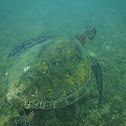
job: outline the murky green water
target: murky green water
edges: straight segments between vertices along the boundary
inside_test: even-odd
[[[13,2],[10,0],[0,0],[0,102],[0,126],[15,126],[16,120],[23,120],[29,124],[31,126],[35,125],[36,126],[125,126],[126,124],[126,68],[126,10],[125,8],[126,2],[122,0],[118,2],[113,0],[102,0],[104,1],[96,0],[77,0],[79,1],[71,0],[53,0],[55,1],[47,0],[40,0],[36,1],[32,0],[22,1],[13,0]],[[87,45],[87,52],[98,60],[102,68],[103,76],[103,97],[101,107],[97,113],[97,105],[98,97],[97,88],[96,84],[95,79],[92,79],[92,85],[88,93],[84,97],[73,104],[62,108],[47,110],[31,110],[31,112],[28,111],[24,119],[19,119],[22,115],[24,109],[22,105],[9,103],[6,97],[8,90],[7,74],[12,64],[7,60],[7,55],[18,45],[30,39],[48,35],[61,40],[65,38],[74,38],[75,34],[76,34],[83,30],[86,26],[91,26],[96,27],[97,31],[95,39],[91,41],[91,43]]]

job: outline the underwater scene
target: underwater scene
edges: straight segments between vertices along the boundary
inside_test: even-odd
[[[124,0],[116,1],[118,0],[35,0],[0,0],[0,126],[126,126],[126,1]]]

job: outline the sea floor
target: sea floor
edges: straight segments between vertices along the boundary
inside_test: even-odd
[[[17,116],[17,106],[10,105],[6,104],[6,98],[5,98],[7,90],[6,80],[6,76],[7,72],[6,65],[9,65],[9,62],[6,62],[8,53],[21,42],[23,42],[29,39],[48,34],[49,35],[62,39],[63,38],[69,38],[74,37],[75,34],[79,32],[88,25],[94,26],[97,30],[97,34],[94,40],[87,46],[88,54],[97,58],[102,68],[103,76],[103,97],[101,107],[99,111],[97,111],[97,107],[98,95],[95,79],[92,80],[92,85],[90,91],[83,98],[71,105],[61,108],[49,110],[37,110],[32,116],[32,113],[27,117],[30,125],[40,126],[126,126],[126,64],[126,21],[125,23],[126,18],[123,14],[120,15],[121,12],[114,10],[109,9],[111,13],[99,17],[91,15],[91,16],[80,17],[77,19],[76,17],[68,18],[61,19],[57,17],[52,24],[47,20],[41,21],[37,20],[34,24],[26,18],[22,24],[22,20],[16,24],[17,17],[11,17],[11,14],[6,18],[8,11],[3,11],[4,13],[0,12],[0,15],[2,18],[0,26],[0,88],[0,96],[1,100],[0,109],[0,122],[1,126],[8,126],[15,121],[10,117],[13,115]]]

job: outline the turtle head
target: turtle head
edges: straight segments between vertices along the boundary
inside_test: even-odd
[[[91,40],[93,40],[96,34],[96,28],[94,27],[89,27],[88,29],[77,34],[76,34],[75,38],[80,41],[80,43],[84,46],[88,44]]]

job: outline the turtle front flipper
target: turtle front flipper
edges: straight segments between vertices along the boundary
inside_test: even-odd
[[[90,57],[91,62],[92,66],[92,69],[95,75],[97,85],[98,89],[98,110],[99,110],[101,103],[102,97],[103,83],[102,74],[102,70],[100,65],[98,61],[97,60],[97,59]]]

